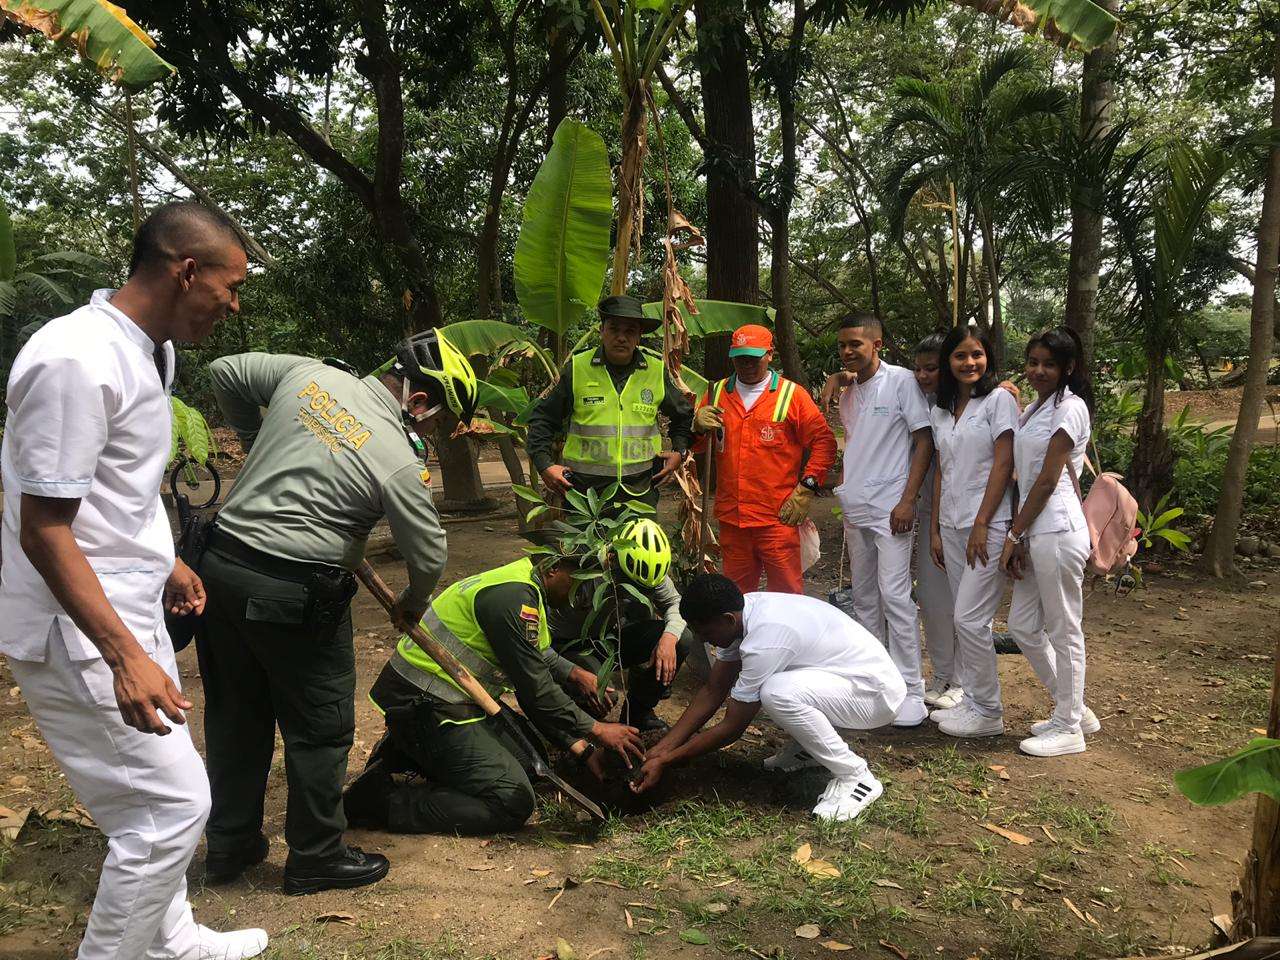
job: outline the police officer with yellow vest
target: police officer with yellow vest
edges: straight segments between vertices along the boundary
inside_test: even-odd
[[[657,504],[657,487],[682,464],[691,443],[693,409],[688,399],[665,373],[661,356],[638,345],[642,336],[656,331],[661,321],[645,316],[639,301],[629,295],[607,297],[599,303],[601,346],[575,353],[563,369],[557,386],[537,405],[529,421],[526,444],[532,464],[550,489],[561,494],[571,489],[605,488],[619,481],[619,499],[635,499]],[[658,413],[668,416],[671,451],[663,453]],[[565,439],[560,465],[555,463],[553,445],[558,435]]]
[[[402,343],[391,361],[364,379],[342,365],[300,357],[253,353],[219,358],[209,368],[219,407],[249,453],[198,564],[208,599],[196,639],[205,694],[205,734],[213,807],[207,826],[207,880],[226,883],[266,857],[267,842],[261,833],[264,795],[278,725],[283,736],[288,798],[284,836],[290,849],[284,872],[284,892],[296,894],[371,884],[388,873],[387,858],[345,845],[341,791],[354,732],[355,665],[349,603],[357,588],[352,570],[362,560],[369,531],[384,515],[408,568],[409,584],[397,600],[399,620],[411,624],[421,616],[444,566],[447,545],[430,493],[424,442],[444,407],[468,422],[476,407],[477,383],[468,361],[440,333],[429,330]]]
[[[405,833],[483,834],[518,829],[534,811],[535,796],[515,745],[411,638],[404,636],[372,688],[369,698],[386,717],[388,733],[343,799],[350,822]],[[551,558],[536,566],[529,557],[464,579],[448,587],[433,602],[421,622],[422,628],[460,661],[496,699],[512,689],[523,712],[542,734],[601,774],[599,746],[617,751],[630,763],[644,756],[636,728],[594,720],[575,705],[560,685],[595,694],[596,676],[560,657],[551,647],[546,606],[567,607],[575,587],[576,558]],[[395,773],[410,773],[408,780],[396,781]]]

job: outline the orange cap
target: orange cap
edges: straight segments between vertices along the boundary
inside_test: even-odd
[[[760,357],[773,348],[773,338],[770,330],[760,325],[748,324],[739,328],[733,333],[728,357],[746,356],[753,357]]]

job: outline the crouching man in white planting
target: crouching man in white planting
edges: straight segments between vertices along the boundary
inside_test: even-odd
[[[865,629],[826,602],[802,595],[759,592],[743,595],[734,582],[717,573],[695,577],[682,594],[681,615],[698,638],[718,648],[710,676],[668,734],[648,754],[631,787],[638,794],[655,786],[667,766],[709,753],[739,739],[761,708],[792,740],[763,763],[766,769],[788,772],[805,767],[825,767],[833,776],[813,811],[819,819],[852,820],[883,794],[883,785],[838,733],[836,729],[873,729],[892,723],[906,695],[906,684],[882,644]],[[729,698],[724,719],[706,730],[701,729]]]

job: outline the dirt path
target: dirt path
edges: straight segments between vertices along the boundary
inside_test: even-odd
[[[1088,599],[1089,700],[1105,725],[1085,755],[1044,761],[1018,755],[1015,740],[1046,711],[1047,700],[1020,656],[1000,658],[1010,735],[994,741],[954,743],[932,730],[856,734],[851,738],[889,785],[865,823],[822,829],[806,815],[822,779],[766,776],[758,766],[779,738],[775,728],[761,720],[741,744],[670,776],[648,810],[632,810],[599,832],[577,820],[572,810],[546,798],[532,827],[491,840],[353,832],[352,840],[393,859],[390,878],[363,891],[287,899],[280,893],[284,786],[279,753],[269,783],[267,831],[272,841],[270,860],[228,888],[202,888],[202,852],[190,870],[197,915],[209,925],[263,924],[275,938],[270,956],[285,958],[531,958],[548,956],[562,937],[581,958],[665,958],[739,953],[760,957],[828,957],[850,944],[858,956],[894,958],[893,944],[911,957],[1117,956],[1206,940],[1211,915],[1224,912],[1245,846],[1251,803],[1204,811],[1190,806],[1172,789],[1171,772],[1235,748],[1264,722],[1270,661],[1280,615],[1280,567],[1257,564],[1247,576],[1267,588],[1218,589],[1175,567],[1126,599],[1096,592]],[[104,846],[96,833],[51,814],[30,820],[14,844],[0,840],[0,958],[51,960],[69,955],[84,924]],[[67,810],[73,802],[5,670],[0,695],[0,805]],[[358,732],[350,768],[357,771],[380,732],[380,720],[363,697],[395,640],[367,595],[355,605],[359,673]],[[450,580],[516,556],[521,543],[501,522],[450,525]],[[811,592],[822,595],[834,585],[839,535],[826,517],[824,549]],[[193,650],[179,657],[188,694],[201,700]],[[660,712],[672,720],[693,690],[687,676]],[[395,562],[383,561],[380,571],[394,586],[404,580]],[[807,842],[812,856],[807,868],[792,857]],[[192,715],[193,732],[202,740],[200,707]]]

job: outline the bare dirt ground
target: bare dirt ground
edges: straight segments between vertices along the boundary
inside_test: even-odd
[[[601,830],[579,821],[573,809],[546,796],[531,827],[488,839],[353,832],[351,840],[392,858],[392,874],[373,888],[296,898],[282,896],[284,782],[279,752],[270,778],[266,830],[272,841],[269,860],[229,887],[203,887],[201,850],[189,870],[198,918],[215,927],[263,925],[273,936],[270,958],[523,958],[560,957],[659,958],[740,954],[767,958],[851,956],[935,958],[1119,957],[1205,943],[1212,915],[1225,912],[1248,837],[1249,801],[1218,809],[1194,809],[1172,788],[1172,772],[1233,750],[1263,725],[1280,612],[1280,564],[1259,560],[1235,587],[1209,586],[1190,569],[1171,564],[1126,599],[1098,591],[1088,599],[1089,700],[1104,724],[1086,754],[1043,761],[1019,755],[1015,742],[1048,708],[1046,696],[1020,656],[1000,657],[1009,734],[996,740],[954,742],[930,728],[849,735],[887,784],[886,794],[860,823],[821,828],[807,814],[822,778],[767,776],[759,767],[780,736],[762,719],[742,743],[669,776],[646,809],[631,808]],[[6,670],[0,672],[0,804],[17,813],[33,808],[15,841],[0,840],[0,958],[50,960],[71,956],[89,908],[105,845],[95,831],[76,822],[73,801]],[[372,600],[362,593],[355,606],[361,696],[351,771],[359,770],[382,724],[364,696],[395,641]],[[522,547],[507,521],[450,523],[450,581],[514,557]],[[811,592],[822,596],[835,585],[839,534],[823,506],[824,558],[812,572]],[[179,656],[197,743],[202,742],[201,691],[193,650]],[[661,713],[673,720],[693,690],[688,671]],[[397,563],[384,558],[380,571],[394,586],[404,580]]]

